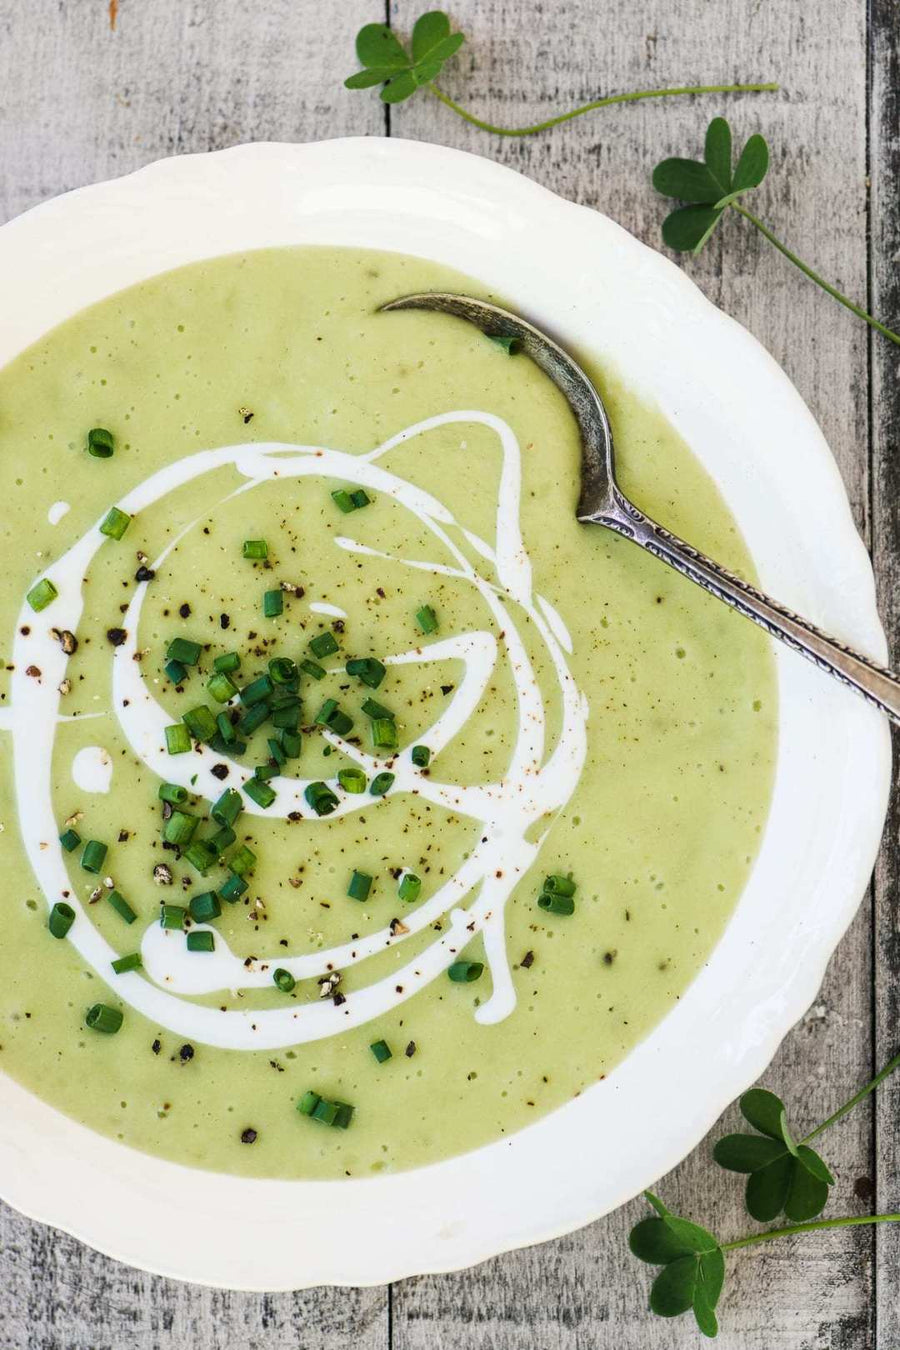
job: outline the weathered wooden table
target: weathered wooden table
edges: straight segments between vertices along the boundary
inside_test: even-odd
[[[442,83],[467,106],[498,123],[532,122],[604,92],[696,82],[779,80],[781,95],[650,102],[606,110],[528,140],[505,140],[470,128],[426,94],[389,112],[372,93],[346,93],[341,80],[354,69],[353,36],[362,23],[385,18],[385,0],[166,0],[0,0],[0,220],[68,189],[135,169],[161,156],[216,149],[241,142],[388,134],[455,145],[501,160],[576,200],[597,207],[654,245],[664,207],[649,186],[649,169],[664,153],[696,154],[709,116],[725,110],[743,133],[763,129],[773,148],[773,170],[756,208],[803,257],[894,326],[900,322],[900,26],[892,0],[521,0],[455,0],[452,16],[470,40]],[[647,1274],[626,1253],[627,1232],[642,1207],[637,1203],[575,1235],[454,1276],[414,1279],[386,1289],[249,1296],[187,1287],[132,1271],[6,1209],[0,1210],[0,1346],[5,1350],[281,1350],[422,1350],[570,1350],[661,1350],[700,1343],[688,1319],[665,1323],[646,1313]],[[900,352],[836,306],[734,217],[689,271],[712,299],[748,326],[784,366],[816,414],[839,461],[860,529],[872,548],[888,631],[896,636],[900,619]],[[735,1261],[721,1309],[723,1350],[896,1350],[900,1343],[900,1232],[885,1228],[830,1233],[746,1251]],[[766,1078],[811,1123],[823,1117],[897,1048],[900,876],[896,853],[900,811],[895,801],[873,887],[834,960],[818,1002],[788,1038]],[[900,1209],[900,1077],[835,1129],[824,1150],[837,1168],[834,1212]],[[660,1186],[670,1202],[729,1237],[741,1231],[740,1184],[712,1167],[704,1145]],[[411,0],[388,0],[390,22],[405,33],[419,10]]]

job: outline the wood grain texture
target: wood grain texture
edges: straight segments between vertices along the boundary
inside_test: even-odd
[[[900,222],[897,205],[900,188],[900,43],[895,6],[888,0],[876,0],[871,9],[871,232],[870,251],[871,303],[896,330],[900,325],[900,279],[896,265],[900,254]],[[897,634],[900,630],[900,405],[900,351],[886,342],[871,342],[871,390],[873,471],[872,496],[873,554],[879,581],[879,599],[895,662],[898,658]],[[879,864],[876,870],[874,1030],[877,1059],[887,1059],[900,1048],[900,799],[895,785]],[[889,1080],[879,1097],[876,1118],[876,1198],[878,1209],[900,1211],[900,1084]],[[897,1293],[897,1273],[900,1268],[900,1235],[892,1232],[876,1235],[876,1309],[879,1345],[900,1346],[900,1300]]]
[[[764,129],[775,151],[772,174],[756,206],[776,232],[848,292],[864,298],[871,268],[873,304],[897,319],[898,81],[894,0],[872,0],[872,149],[867,164],[866,3],[848,0],[814,15],[804,0],[461,0],[451,8],[470,41],[446,78],[446,90],[474,111],[506,124],[530,121],[604,92],[670,83],[778,79],[786,86],[782,96],[677,100],[607,110],[527,141],[508,141],[476,131],[424,95],[386,115],[373,93],[345,93],[340,82],[354,67],[351,39],[360,24],[384,15],[386,0],[265,0],[120,0],[116,30],[111,32],[107,0],[0,1],[0,220],[71,187],[131,170],[162,155],[206,150],[251,140],[391,133],[449,144],[499,159],[566,195],[603,210],[653,246],[665,208],[649,187],[649,169],[663,154],[697,154],[708,117],[723,110],[743,134]],[[647,1274],[626,1256],[626,1232],[642,1208],[638,1202],[576,1235],[494,1261],[466,1274],[407,1281],[387,1291],[325,1291],[270,1297],[213,1293],[133,1272],[0,1208],[0,1350],[278,1350],[282,1347],[423,1350],[674,1350],[699,1343],[686,1319],[664,1324],[646,1314]],[[885,344],[871,347],[875,473],[869,479],[869,344],[866,330],[798,275],[740,220],[731,219],[702,258],[684,265],[708,296],[747,325],[783,365],[813,408],[837,456],[861,528],[868,532],[871,508],[885,614],[895,632],[900,525],[898,358]],[[900,1345],[897,1279],[900,1234],[873,1235],[860,1231],[759,1249],[736,1257],[722,1309],[722,1350],[893,1350]],[[895,844],[878,869],[877,928],[866,904],[838,952],[815,1007],[786,1041],[765,1081],[794,1103],[799,1126],[819,1120],[870,1072],[876,1031],[878,1057],[887,1058],[898,1021],[898,870]],[[879,1206],[897,1205],[897,1082],[879,1101],[877,1134],[865,1108],[841,1124],[822,1146],[839,1175],[834,1212],[864,1212],[877,1182]],[[705,1144],[659,1187],[669,1202],[732,1237],[743,1230],[739,1182],[712,1169]],[[390,20],[405,33],[422,4],[390,0]],[[872,251],[867,254],[867,170],[872,174]],[[895,807],[889,838],[897,840],[900,817]]]

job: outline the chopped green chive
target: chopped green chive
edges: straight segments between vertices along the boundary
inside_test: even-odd
[[[338,489],[331,492],[332,499],[343,513],[348,513],[361,508],[369,504],[371,500],[364,489],[359,488],[351,491],[344,489]]]
[[[208,840],[193,840],[183,852],[184,859],[194,867],[201,875],[205,875],[218,860],[218,852],[215,846]]]
[[[392,1053],[386,1041],[382,1039],[370,1045],[370,1050],[378,1063],[383,1063],[392,1058]]]
[[[383,772],[376,775],[373,779],[369,787],[370,793],[375,796],[383,796],[387,794],[395,781],[395,774],[388,772]]]
[[[189,903],[189,913],[193,921],[197,923],[206,923],[221,916],[221,906],[218,896],[215,891],[208,891],[192,896]]]
[[[248,888],[248,883],[240,876],[236,875],[232,875],[220,886],[218,892],[221,899],[231,904],[235,903]]]
[[[187,800],[189,795],[187,789],[182,786],[177,784],[165,782],[159,785],[158,794],[158,798],[173,805],[183,805]]]
[[[339,1102],[332,1103],[337,1109],[336,1115],[332,1123],[336,1128],[347,1129],[351,1123],[355,1108],[347,1103]]]
[[[181,662],[174,660],[170,660],[165,664],[164,671],[167,677],[173,684],[178,685],[184,682],[188,675],[187,669]]]
[[[266,782],[278,775],[278,765],[269,763],[263,765],[259,765],[254,768],[254,779]]]
[[[257,861],[257,857],[247,845],[241,845],[230,857],[227,864],[232,873],[240,877],[253,870]],[[224,886],[220,893],[225,894]]]
[[[182,721],[192,736],[197,740],[207,742],[217,735],[217,729],[215,717],[206,705],[199,705],[183,714]]]
[[[115,911],[129,924],[133,923],[137,917],[136,913],[127,901],[117,890],[113,889],[107,893],[107,899]]]
[[[317,658],[322,658],[333,654],[338,651],[339,647],[334,635],[330,632],[326,631],[311,639],[308,645],[313,654]]]
[[[242,555],[245,559],[260,560],[265,560],[268,556],[267,542],[264,540],[245,540],[242,546]]]
[[[558,915],[571,915],[574,911],[574,900],[571,896],[559,895],[543,892],[538,899],[538,906],[546,912]]]
[[[66,852],[71,852],[75,850],[81,841],[81,838],[74,829],[68,829],[58,837],[61,845]]]
[[[276,617],[282,614],[283,610],[283,593],[280,589],[266,591],[263,596],[263,612],[265,617],[270,618]]]
[[[241,688],[239,697],[242,704],[249,707],[268,699],[273,692],[274,686],[269,676],[264,674]]]
[[[436,631],[438,627],[438,622],[436,614],[433,608],[429,605],[424,605],[417,610],[415,617],[420,627],[425,634],[430,634]]]
[[[110,458],[114,452],[114,439],[112,433],[104,428],[93,428],[88,431],[86,447],[89,454],[94,457],[101,458]]]
[[[513,336],[493,335],[488,335],[490,340],[505,351],[507,355],[512,355],[518,352],[520,345],[519,339]]]
[[[302,736],[298,731],[285,728],[281,732],[281,746],[284,754],[287,759],[297,758],[301,754],[302,744]]]
[[[318,681],[326,677],[326,670],[316,662],[308,659],[304,659],[299,662],[299,669]]]
[[[160,926],[167,930],[183,930],[187,914],[186,909],[178,905],[162,903],[160,907]]]
[[[354,869],[347,889],[347,893],[349,897],[359,901],[364,901],[368,898],[373,882],[372,876]]]
[[[483,963],[475,961],[461,960],[452,964],[448,969],[447,974],[451,981],[469,983],[479,979],[484,969]]]
[[[284,968],[277,968],[273,974],[273,982],[280,991],[287,994],[294,990],[296,982],[292,974]]]
[[[323,1124],[343,1129],[348,1128],[352,1120],[355,1108],[344,1102],[330,1102],[311,1090],[306,1092],[297,1104],[297,1111]]]
[[[369,658],[350,659],[346,663],[346,670],[348,675],[359,678],[363,683],[374,689],[379,687],[386,674],[386,666],[376,658]]]
[[[245,736],[249,736],[269,718],[271,710],[265,699],[252,704],[243,715],[238,725],[239,732]]]
[[[215,672],[207,683],[207,689],[212,698],[220,703],[226,703],[237,694],[237,687],[226,672]]]
[[[574,896],[577,886],[570,876],[564,876],[557,874],[552,874],[545,877],[542,890],[549,895]]]
[[[201,645],[191,640],[177,636],[170,642],[166,652],[166,659],[171,660],[176,660],[187,666],[198,664],[201,652]]]
[[[426,767],[430,764],[431,756],[431,751],[427,746],[421,745],[417,745],[412,748],[411,755],[412,762],[418,767]]]
[[[86,871],[96,874],[101,871],[107,854],[107,844],[98,841],[92,840],[86,843],[81,858],[81,866]]]
[[[346,768],[338,771],[338,782],[345,792],[352,794],[359,794],[365,791],[367,781],[365,773],[360,768]]]
[[[26,599],[33,611],[39,612],[46,608],[58,595],[58,591],[52,582],[48,578],[44,578],[27,592]]]
[[[321,1100],[320,1095],[311,1090],[307,1090],[303,1095],[297,1104],[297,1111],[308,1116],[312,1116],[313,1112]]]
[[[316,724],[326,725],[338,735],[344,736],[352,729],[353,719],[339,708],[337,701],[333,699],[327,699],[320,709],[315,719]]]
[[[237,733],[228,713],[224,711],[216,715],[216,722],[218,731],[218,735],[221,739],[222,743],[226,748],[230,746],[237,740]]]
[[[199,822],[197,818],[191,814],[178,809],[173,809],[172,814],[163,822],[162,836],[165,841],[178,847],[183,847],[190,843]]]
[[[338,799],[332,791],[324,782],[316,781],[307,785],[304,793],[306,800],[319,817],[331,814],[338,805]]]
[[[271,680],[277,685],[286,685],[295,681],[297,677],[297,668],[295,662],[289,657],[277,657],[270,660],[268,664],[268,670]]]
[[[280,769],[286,763],[287,757],[280,741],[275,738],[267,738],[267,744],[272,758]]]
[[[116,959],[111,962],[112,970],[117,974],[127,973],[142,968],[142,962],[141,953],[135,952]]]
[[[173,755],[184,753],[191,750],[192,744],[190,733],[183,723],[168,725],[165,729],[166,746],[168,754]]]
[[[212,806],[210,814],[217,824],[225,826],[232,826],[243,809],[243,802],[238,792],[231,788],[227,788]]]
[[[229,652],[215,658],[213,663],[214,669],[217,673],[229,674],[239,669],[241,664],[241,659],[239,653],[235,652]]]
[[[272,715],[273,725],[279,729],[285,729],[295,732],[299,731],[300,713],[300,705],[299,701],[288,703],[281,703],[274,707]]]
[[[189,952],[212,953],[215,949],[215,941],[213,933],[207,929],[203,931],[192,931],[188,933],[186,940],[186,947]]]
[[[381,719],[387,719],[394,720],[394,713],[384,705],[380,704],[377,700],[367,697],[362,706],[362,711],[368,716],[374,720]]]
[[[334,1125],[338,1114],[338,1108],[337,1104],[321,1098],[311,1113],[312,1118],[322,1123],[329,1125]]]
[[[97,1003],[87,1010],[85,1017],[85,1023],[88,1028],[106,1034],[114,1034],[118,1032],[124,1020],[122,1011],[101,1003]]]
[[[215,849],[217,856],[221,858],[222,854],[236,841],[236,833],[230,826],[222,826],[209,840],[211,847]]]
[[[408,872],[403,875],[398,888],[398,895],[400,899],[408,903],[413,903],[418,899],[421,889],[422,881],[415,873]]]
[[[52,936],[59,939],[65,938],[73,924],[76,916],[73,908],[65,902],[58,902],[53,905],[48,918],[48,927]]]
[[[100,526],[101,533],[115,540],[121,540],[132,520],[130,515],[113,506],[109,511]]]
[[[395,749],[398,745],[398,739],[396,725],[393,719],[383,718],[377,718],[372,721],[371,725],[373,744],[374,748]]]
[[[268,783],[255,777],[242,784],[242,788],[246,795],[258,805],[264,809],[268,808],[275,800],[277,795],[274,789],[270,787]]]

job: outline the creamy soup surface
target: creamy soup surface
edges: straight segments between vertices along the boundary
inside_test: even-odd
[[[776,745],[776,690],[769,642],[758,630],[625,541],[574,520],[580,471],[577,429],[562,395],[529,361],[449,316],[376,312],[381,303],[412,290],[485,288],[426,260],[364,251],[296,248],[222,257],[154,278],[74,316],[0,371],[0,493],[2,497],[0,840],[6,883],[0,966],[0,1067],[49,1103],[113,1139],[181,1163],[254,1176],[340,1178],[417,1167],[508,1136],[600,1081],[680,998],[719,938],[753,865],[768,810]],[[672,427],[606,370],[594,370],[613,424],[623,485],[645,509],[747,578],[754,565],[716,488]]]

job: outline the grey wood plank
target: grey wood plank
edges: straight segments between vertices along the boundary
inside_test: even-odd
[[[382,134],[386,118],[376,102],[356,100],[343,88],[341,74],[352,53],[354,32],[371,16],[371,2],[354,0],[323,6],[312,0],[272,0],[251,7],[236,0],[120,0],[115,31],[111,29],[106,0],[62,0],[52,5],[31,5],[18,0],[0,0],[0,221],[44,199],[83,184],[123,174],[162,156],[211,150],[253,140],[309,140],[351,134]]]
[[[688,0],[663,8],[618,0],[600,7],[586,0],[484,4],[459,0],[452,15],[470,41],[441,86],[481,118],[518,126],[607,92],[680,83],[780,79],[788,86],[783,96],[675,100],[607,110],[529,140],[507,140],[475,130],[425,95],[392,110],[391,133],[450,144],[498,159],[576,200],[600,208],[655,247],[665,207],[649,187],[650,168],[664,154],[699,154],[708,118],[723,111],[743,135],[763,129],[773,146],[773,174],[756,208],[798,251],[850,292],[862,296],[866,286],[865,207],[865,8],[861,0],[828,10],[828,23],[810,24],[802,1],[773,6],[742,0],[714,5]],[[646,1314],[647,1276],[625,1253],[628,1228],[643,1211],[639,1203],[557,1243],[498,1259],[466,1275],[434,1277],[398,1285],[393,1296],[393,1341],[398,1350],[422,1350],[435,1344],[501,1350],[532,1343],[545,1347],[639,1350],[696,1345],[698,1333],[683,1319],[664,1324]],[[735,218],[702,258],[683,264],[709,297],[747,325],[780,361],[813,407],[838,458],[860,527],[867,528],[867,334]],[[818,1346],[874,1346],[871,1307],[871,1235],[865,1232],[756,1249],[734,1259],[718,1345],[734,1350],[809,1350]],[[838,951],[813,1014],[789,1036],[764,1081],[795,1104],[799,1118],[814,1123],[868,1076],[870,1061],[870,916],[865,908]],[[741,1183],[711,1166],[706,1145],[660,1185],[664,1195],[701,1222],[717,1223],[726,1237],[749,1230],[740,1208]],[[871,1169],[871,1117],[862,1110],[834,1132],[825,1150],[839,1174],[834,1212],[861,1212]],[[392,0],[391,12],[397,31],[407,31],[420,6],[409,0]]]
[[[47,7],[0,0],[0,220],[67,189],[126,172],[163,155],[209,150],[249,140],[302,140],[345,134],[381,134],[385,117],[376,105],[353,102],[338,79],[357,28],[370,16],[367,0],[343,0],[339,7],[279,0],[256,6],[210,0],[121,0],[115,32],[111,31],[106,0],[63,0]],[[144,1275],[95,1254],[73,1239],[43,1228],[0,1206],[0,1345],[5,1350],[210,1350],[328,1349],[352,1345],[363,1350],[380,1350],[388,1344],[388,1291],[316,1291],[295,1295],[254,1296],[214,1292]]]
[[[900,185],[900,47],[895,6],[878,0],[871,8],[871,302],[875,312],[897,330],[900,326],[900,282],[897,271],[900,242],[897,202]],[[895,661],[900,657],[897,640],[900,630],[900,462],[896,453],[900,437],[900,351],[876,335],[872,337],[872,356],[873,542],[881,605]],[[876,881],[875,940],[875,1028],[876,1058],[886,1060],[898,1049],[900,1014],[900,864],[900,799],[895,786]],[[900,1212],[900,1124],[900,1084],[895,1077],[880,1090],[876,1113],[876,1201],[878,1210]],[[897,1296],[897,1272],[900,1267],[900,1233],[892,1226],[876,1235],[876,1310],[879,1345],[900,1345],[900,1301]]]

